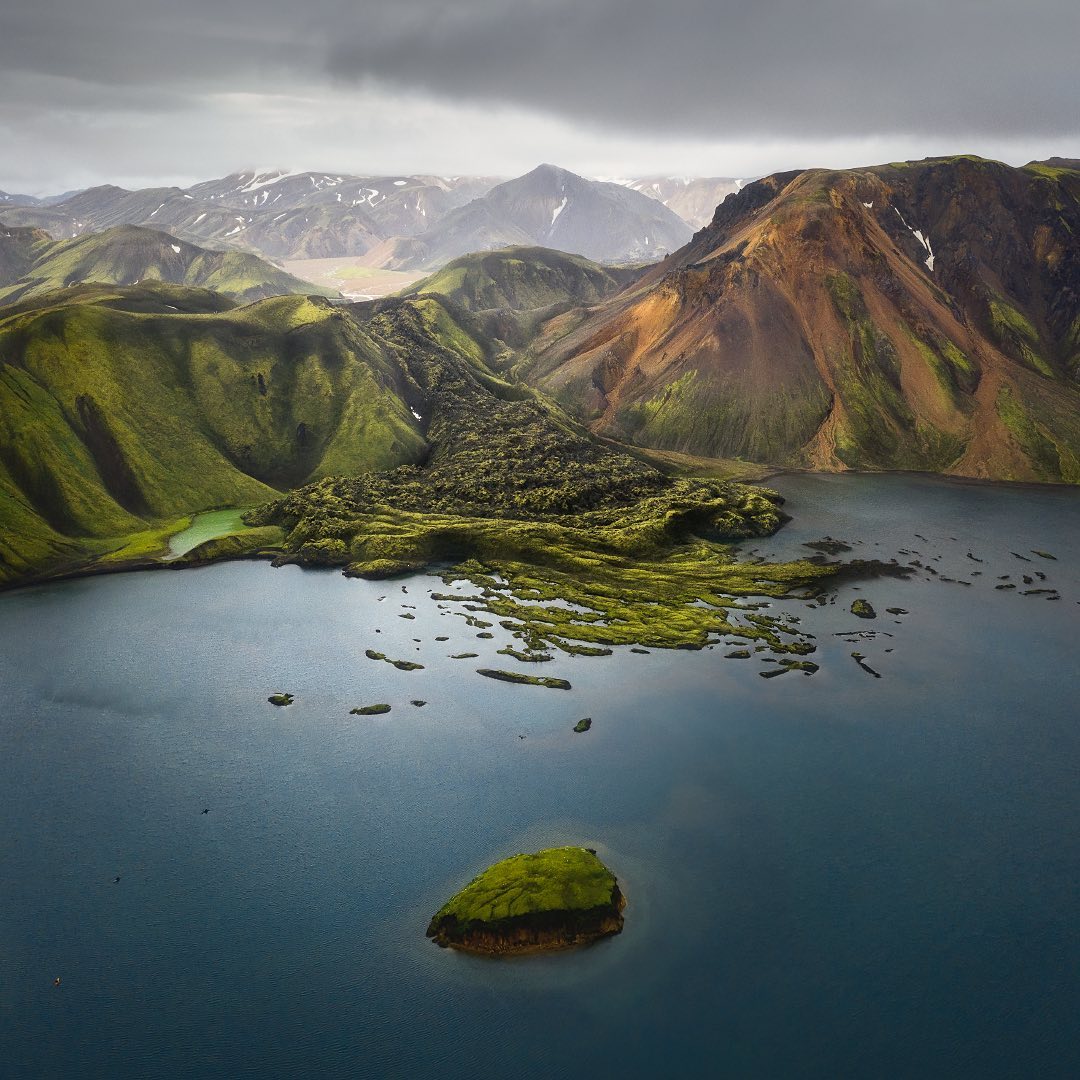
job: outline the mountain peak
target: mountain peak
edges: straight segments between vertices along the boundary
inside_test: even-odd
[[[535,348],[535,384],[572,406],[597,431],[653,448],[822,469],[909,469],[1018,480],[1073,480],[1080,441],[1077,334],[1080,323],[1080,264],[1075,256],[1075,236],[1080,234],[1080,174],[1061,165],[1017,168],[969,155],[848,170],[813,169],[764,177],[728,197],[690,244],[644,275],[635,291],[604,302],[567,335]]]
[[[549,163],[542,163],[519,179],[526,180],[533,178],[560,181],[570,180],[586,182],[585,178],[562,167]]]

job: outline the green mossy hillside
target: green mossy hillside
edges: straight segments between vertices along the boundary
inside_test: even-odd
[[[150,228],[126,225],[70,239],[36,244],[32,261],[22,260],[17,275],[2,275],[4,232],[27,232],[31,230],[0,230],[0,305],[37,297],[72,285],[90,282],[115,285],[131,285],[154,281],[211,289],[245,303],[283,294],[335,295],[332,291],[303,281],[251,253],[235,250],[211,251]]]
[[[614,294],[640,274],[640,270],[605,267],[583,257],[545,248],[523,246],[465,255],[454,260],[427,278],[409,287],[406,295],[439,294],[469,311],[480,311],[506,308],[517,311],[525,311],[558,305],[593,304]]]
[[[428,447],[404,398],[411,388],[378,342],[344,312],[317,298],[280,297],[237,309],[211,293],[144,284],[134,289],[85,287],[0,310],[0,584],[73,567],[126,545],[126,538],[202,509],[257,504],[289,487],[327,474],[389,468],[425,457]]]

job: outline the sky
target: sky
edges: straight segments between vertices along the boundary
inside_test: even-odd
[[[854,166],[953,153],[976,153],[1017,164],[1053,155],[1080,157],[1080,85],[1074,54],[1080,35],[1080,3],[1070,0],[503,0],[107,0],[0,0],[0,190],[40,195],[107,182],[132,187],[191,182],[259,166],[358,173],[518,175],[546,160],[589,176],[693,175],[750,177],[781,169]]]

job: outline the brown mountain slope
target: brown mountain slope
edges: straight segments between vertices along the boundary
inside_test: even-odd
[[[835,172],[821,170],[776,175],[750,185],[718,206],[711,224],[629,290],[581,321],[553,320],[533,349],[525,375],[605,433],[663,449],[825,468],[920,469],[983,477],[1080,481],[1080,174],[1058,164],[1035,163],[1021,170],[971,157]]]

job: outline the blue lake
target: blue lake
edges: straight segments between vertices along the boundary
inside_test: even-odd
[[[775,480],[794,519],[778,536],[745,548],[788,558],[826,534],[849,541],[856,556],[921,560],[939,573],[845,585],[826,608],[783,602],[818,639],[818,674],[761,679],[762,662],[723,659],[723,649],[556,659],[540,672],[571,680],[571,692],[500,684],[474,674],[476,666],[515,667],[491,642],[428,597],[438,578],[375,583],[256,563],[90,578],[0,595],[0,1072],[6,1077],[829,1077],[1080,1076],[1080,676],[1080,493],[905,477],[791,476]],[[429,916],[476,872],[505,855],[560,843],[592,845],[618,876],[629,901],[624,934],[578,953],[495,962],[438,949],[423,937]],[[412,673],[364,658],[366,647],[426,665]],[[350,707],[386,701],[394,707],[385,717],[350,717]],[[847,609],[862,595],[880,616],[859,621]],[[277,689],[297,696],[289,709],[265,701]],[[857,648],[882,678],[873,678],[849,657]],[[834,634],[878,630],[853,644]],[[1054,586],[1060,600],[1020,592]]]

